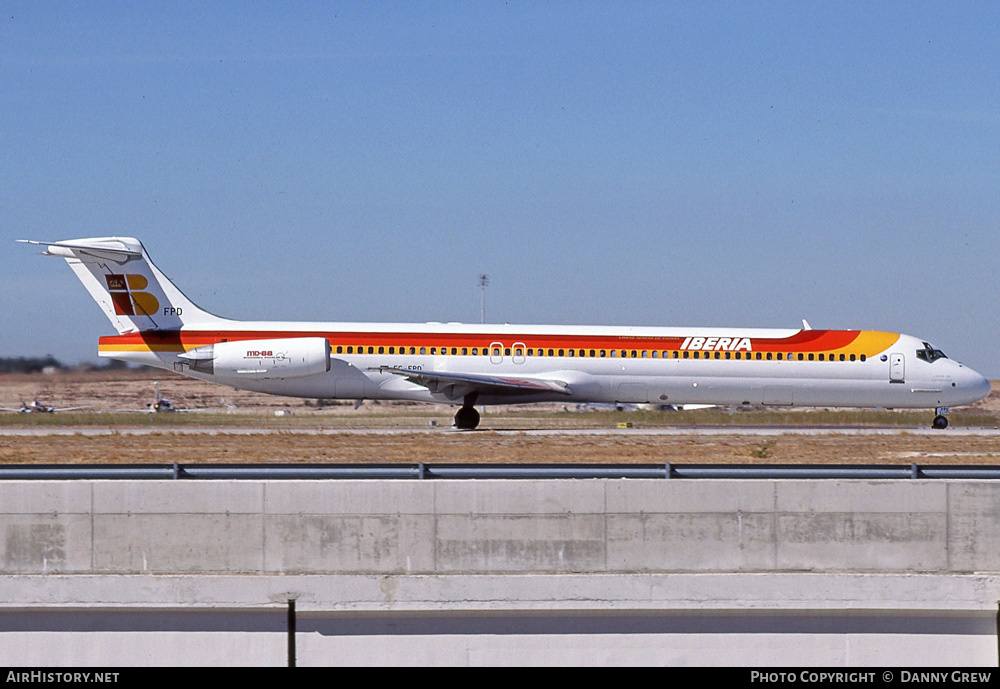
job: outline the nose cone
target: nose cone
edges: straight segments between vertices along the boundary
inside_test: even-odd
[[[955,392],[960,401],[952,403],[958,405],[967,404],[971,404],[987,397],[991,391],[990,383],[988,379],[972,369],[963,366],[955,377],[954,381],[956,385]]]

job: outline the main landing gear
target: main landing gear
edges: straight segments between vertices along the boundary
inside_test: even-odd
[[[454,418],[454,427],[460,430],[473,430],[479,425],[480,419],[480,414],[474,407],[477,395],[474,393],[466,395],[463,401],[463,406],[459,409]]]
[[[936,415],[932,423],[932,428],[937,429],[944,429],[948,427],[948,420],[945,415],[951,411],[945,407],[938,407],[936,410]]]

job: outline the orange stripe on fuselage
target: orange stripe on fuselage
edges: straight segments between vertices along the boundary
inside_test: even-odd
[[[181,353],[195,348],[225,341],[262,340],[280,338],[325,337],[334,348],[338,346],[487,348],[493,343],[501,341],[506,348],[518,344],[537,349],[654,350],[672,351],[679,350],[687,338],[681,337],[523,334],[491,334],[395,332],[239,331],[193,331],[147,331],[99,338],[99,351],[108,353],[119,352],[150,352]],[[784,338],[750,337],[751,351],[795,353],[803,352],[844,353],[872,356],[886,350],[900,338],[899,334],[873,331],[805,330]]]

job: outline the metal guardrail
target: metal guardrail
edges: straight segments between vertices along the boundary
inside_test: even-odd
[[[326,480],[363,479],[367,480],[492,479],[866,479],[941,479],[1000,480],[1000,466],[934,465],[727,465],[664,464],[626,465],[566,464],[512,465],[452,464],[340,465],[224,465],[176,463],[172,465],[0,465],[0,480]]]

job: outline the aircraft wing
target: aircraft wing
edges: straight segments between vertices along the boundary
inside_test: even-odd
[[[12,408],[0,407],[0,411],[17,412],[29,413],[38,412],[50,413],[55,412],[72,411],[82,409],[90,408],[91,405],[84,405],[86,406],[81,406],[61,408],[36,408],[26,407]]]
[[[535,392],[555,392],[567,395],[572,394],[566,383],[558,381],[534,378],[509,376],[493,376],[489,375],[402,369],[389,366],[382,366],[371,369],[395,374],[424,387],[434,393],[441,393],[459,402],[468,394],[474,392],[498,395],[514,395]]]

